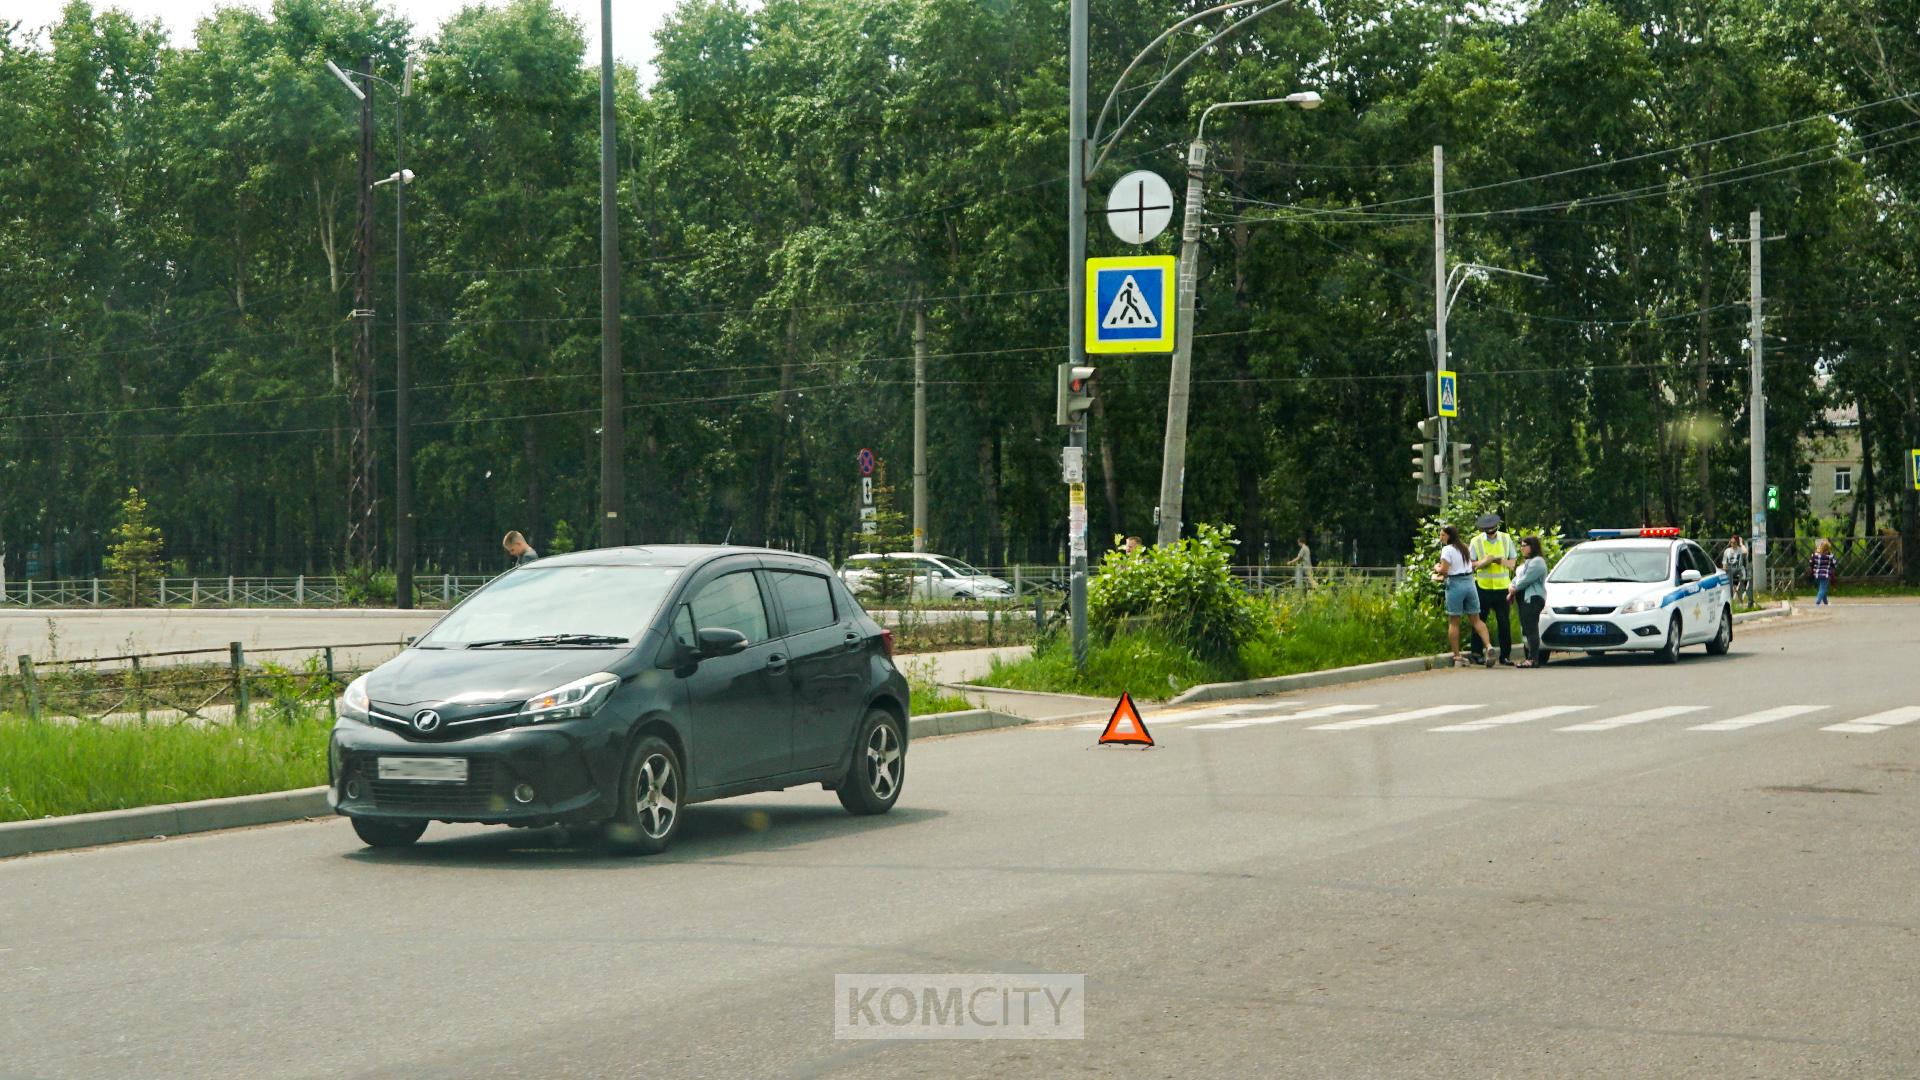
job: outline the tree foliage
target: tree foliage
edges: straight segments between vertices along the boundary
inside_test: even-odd
[[[1873,468],[1858,479],[1857,529],[1920,532],[1901,454],[1920,442],[1919,98],[1914,0],[1548,0],[1511,11],[1426,1],[1333,0],[1270,14],[1203,55],[1145,108],[1092,185],[1095,204],[1122,170],[1148,166],[1177,181],[1198,116],[1209,103],[1319,89],[1321,110],[1237,109],[1213,116],[1184,516],[1233,524],[1242,561],[1272,557],[1298,532],[1376,565],[1398,561],[1420,513],[1402,463],[1432,362],[1431,147],[1446,146],[1449,258],[1544,274],[1546,284],[1498,275],[1464,286],[1448,328],[1471,440],[1519,519],[1583,525],[1663,521],[1712,535],[1746,522],[1746,258],[1747,212],[1765,216],[1770,467],[1786,500],[1778,528],[1826,511],[1801,499],[1809,438],[1856,414]],[[322,66],[327,59],[398,82],[409,51],[422,59],[406,110],[416,514],[423,561],[446,571],[498,566],[498,534],[600,519],[597,87],[581,26],[546,0],[477,4],[432,27],[355,0],[287,0],[218,9],[181,41],[115,10],[74,0],[53,25],[0,28],[0,487],[0,537],[17,576],[27,550],[64,551],[68,573],[100,566],[121,493],[137,484],[191,571],[321,573],[344,563],[357,168],[357,104]],[[1051,371],[1065,356],[1065,8],[1056,0],[687,0],[659,32],[650,83],[622,70],[617,95],[628,488],[616,502],[637,541],[765,542],[838,557],[857,545],[856,450],[909,458],[913,307],[928,312],[931,547],[983,564],[1065,558]],[[1106,360],[1089,453],[1090,536],[1149,532],[1157,496],[1165,362]],[[392,187],[375,193],[376,459],[382,560],[392,522]],[[1193,3],[1095,4],[1092,81],[1096,103],[1130,57]],[[376,176],[393,171],[395,95],[377,83]],[[1123,250],[1095,221],[1089,255]]]

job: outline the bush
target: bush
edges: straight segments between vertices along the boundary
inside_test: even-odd
[[[348,568],[340,574],[343,603],[349,606],[391,606],[397,598],[397,579],[392,569],[378,568],[367,565],[359,565]],[[416,597],[420,590],[416,584]]]
[[[1413,539],[1413,550],[1406,560],[1406,572],[1399,588],[1399,599],[1402,604],[1415,610],[1438,610],[1444,604],[1444,586],[1432,578],[1431,573],[1443,543],[1441,529],[1449,523],[1459,528],[1461,541],[1470,543],[1476,521],[1486,513],[1500,513],[1507,500],[1505,484],[1499,481],[1478,481],[1453,491],[1445,506],[1419,523]],[[1542,540],[1543,555],[1551,569],[1564,551],[1558,525],[1528,525],[1507,521],[1502,526],[1516,541],[1525,536],[1537,536]]]
[[[1091,629],[1105,641],[1126,630],[1148,628],[1160,630],[1174,641],[1188,643],[1192,652],[1204,661],[1236,663],[1240,649],[1262,633],[1257,605],[1230,573],[1234,546],[1230,526],[1197,525],[1194,537],[1129,553],[1123,549],[1112,552],[1088,584],[1088,616]]]

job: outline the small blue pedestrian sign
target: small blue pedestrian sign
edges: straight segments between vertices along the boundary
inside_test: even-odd
[[[1456,372],[1443,370],[1438,373],[1438,416],[1456,418],[1459,414],[1458,384]]]
[[[1912,449],[1910,453],[1910,479],[1915,490],[1920,490],[1920,449]]]
[[[1173,256],[1127,256],[1088,259],[1085,336],[1086,353],[1165,353],[1173,351],[1176,260]]]

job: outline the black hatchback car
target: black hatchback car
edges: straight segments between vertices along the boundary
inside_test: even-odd
[[[897,802],[904,777],[910,701],[907,685],[892,661],[892,634],[870,618],[824,561],[787,552],[735,547],[647,546],[594,550],[553,557],[508,571],[459,605],[398,656],[346,687],[330,742],[330,803],[371,847],[409,846],[433,820],[530,826],[595,824],[618,847],[651,854],[670,844],[688,804],[819,782],[855,814],[883,814]]]

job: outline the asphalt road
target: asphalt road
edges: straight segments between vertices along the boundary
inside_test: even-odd
[[[853,820],[818,789],[696,807],[669,856],[620,860],[540,834],[435,826],[411,853],[369,854],[340,822],[306,823],[0,862],[0,1075],[11,1077],[710,1077],[1303,1076],[1910,1077],[1920,1073],[1920,719],[1920,605],[1855,605],[1740,636],[1729,658],[1565,663],[1540,672],[1448,671],[1182,714],[1147,714],[1161,745],[1153,750],[1098,749],[1080,726],[1005,730],[915,744],[902,805],[883,819]],[[852,972],[1020,972],[1086,975],[1086,1038],[1076,1041],[851,1042],[832,1039],[833,976]]]

